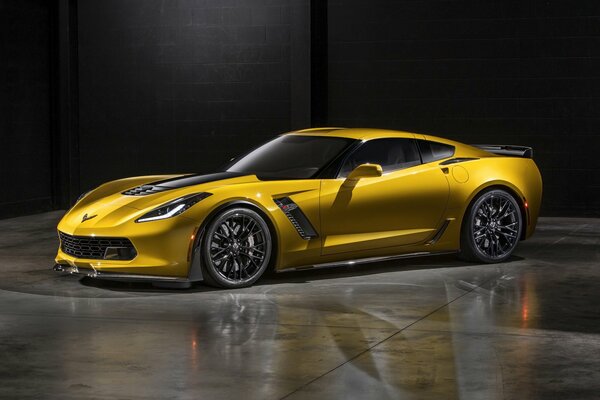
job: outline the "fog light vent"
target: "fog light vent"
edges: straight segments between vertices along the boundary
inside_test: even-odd
[[[107,247],[104,254],[104,259],[111,260],[129,260],[133,259],[136,255],[136,250],[132,247]]]

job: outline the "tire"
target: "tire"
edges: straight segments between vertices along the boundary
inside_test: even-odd
[[[519,205],[514,197],[506,191],[501,189],[493,189],[482,192],[471,204],[465,215],[461,231],[461,247],[460,256],[463,260],[487,263],[496,263],[505,261],[509,258],[519,242],[523,227],[523,221]]]
[[[201,242],[202,266],[204,282],[212,286],[226,288],[238,288],[250,286],[258,280],[269,266],[272,254],[272,236],[268,225],[260,214],[248,208],[239,207],[225,210],[215,216],[207,227]]]

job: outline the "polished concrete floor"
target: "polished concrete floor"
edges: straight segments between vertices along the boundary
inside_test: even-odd
[[[54,227],[61,214],[56,212],[0,221],[0,398],[13,399],[446,399],[599,399],[600,391],[600,219],[541,219],[535,237],[520,244],[511,262],[497,265],[466,264],[450,256],[408,260],[338,269],[278,274],[251,288],[239,290],[215,290],[199,285],[187,290],[160,290],[144,284],[107,283],[56,274],[50,270],[56,242]]]

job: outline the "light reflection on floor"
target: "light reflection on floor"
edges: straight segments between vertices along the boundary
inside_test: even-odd
[[[448,256],[327,270],[290,273],[267,278],[254,287],[237,291],[215,290],[199,285],[184,291],[162,290],[139,284],[110,283],[57,275],[50,271],[55,244],[53,225],[60,214],[50,213],[0,222],[0,398],[120,398],[143,399],[190,398],[299,399],[303,398],[378,399],[382,398],[453,399],[597,398],[600,388],[600,304],[597,292],[600,282],[600,220],[542,218],[536,236],[518,246],[514,259],[499,265],[466,264]]]

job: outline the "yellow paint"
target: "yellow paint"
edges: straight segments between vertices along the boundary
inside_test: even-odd
[[[524,216],[527,238],[534,232],[541,201],[542,185],[540,174],[532,159],[500,157],[470,146],[445,139],[406,132],[372,129],[321,128],[294,132],[288,134],[346,137],[364,140],[392,137],[428,139],[456,146],[454,157],[478,158],[448,167],[453,171],[449,175],[442,171],[441,160],[376,176],[360,178],[351,185],[344,185],[345,179],[316,179],[273,181],[261,181],[255,176],[243,176],[176,189],[145,196],[124,196],[121,192],[139,185],[173,177],[172,175],[136,177],[109,182],[92,191],[67,212],[57,229],[70,235],[130,238],[139,255],[130,261],[76,259],[59,250],[55,261],[104,271],[151,275],[187,277],[189,266],[188,254],[191,238],[210,213],[218,207],[240,200],[250,203],[261,210],[274,226],[277,243],[275,267],[279,270],[298,266],[360,258],[426,251],[459,250],[461,221],[469,204],[480,191],[492,186],[502,186],[514,192],[520,203],[528,202],[529,216]],[[135,220],[160,205],[186,194],[208,192],[213,194],[180,215],[169,219],[140,223]],[[300,237],[290,222],[272,199],[287,196],[298,204],[319,234],[315,239],[305,240]],[[451,222],[440,240],[431,245],[426,244],[448,218]],[[85,213],[98,216],[83,222],[82,218]]]

